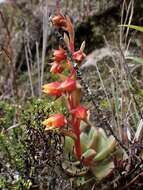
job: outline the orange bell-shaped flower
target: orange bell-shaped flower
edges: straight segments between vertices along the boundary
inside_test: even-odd
[[[74,51],[73,56],[74,60],[78,63],[81,63],[84,59],[86,56],[84,52],[80,50],[79,50],[75,52]]]
[[[45,130],[49,130],[57,128],[60,128],[64,126],[67,122],[63,114],[59,113],[54,115],[53,115],[49,117],[49,118],[44,121],[43,120],[43,125],[47,126],[46,127]]]
[[[60,87],[61,83],[56,81],[57,82],[51,82],[53,83],[46,84],[42,86],[43,88],[43,90],[42,91],[47,94],[50,95],[57,96],[61,96],[62,92],[61,88]]]
[[[63,82],[62,81],[61,88],[62,90],[66,92],[71,92],[75,90],[76,88],[76,81],[73,79],[69,77]]]
[[[71,110],[71,113],[77,118],[81,120],[86,120],[86,119],[88,115],[87,110],[88,112],[88,109],[81,105],[78,105],[76,108]]]
[[[64,49],[60,48],[58,50],[54,50],[53,56],[54,54],[54,59],[56,62],[60,62],[65,60],[67,56],[66,53],[66,51]]]
[[[64,69],[61,64],[57,63],[58,62],[53,62],[53,65],[51,67],[50,72],[55,73],[53,74],[60,73],[64,70],[62,69]]]

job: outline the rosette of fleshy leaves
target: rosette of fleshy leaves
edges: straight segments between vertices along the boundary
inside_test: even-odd
[[[81,149],[82,153],[81,157],[81,161],[84,166],[86,166],[86,171],[90,171],[98,180],[101,180],[111,174],[114,168],[114,164],[113,157],[115,157],[115,156],[119,158],[121,156],[121,152],[120,149],[117,149],[117,143],[115,139],[112,135],[108,137],[105,132],[102,128],[91,127],[89,131],[89,133],[82,131],[80,134]],[[74,176],[78,176],[85,175],[86,172],[80,171],[79,168],[80,163],[77,163],[77,161],[67,162],[63,163],[63,167],[68,174]],[[66,137],[65,142],[65,152],[68,160],[69,154],[71,157],[74,156],[73,152],[74,142],[72,138],[68,137]],[[70,165],[70,167],[66,166]]]

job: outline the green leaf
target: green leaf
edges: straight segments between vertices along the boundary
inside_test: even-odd
[[[87,150],[88,146],[87,148],[88,140],[88,135],[86,133],[82,132],[80,135],[81,148],[83,152]]]
[[[87,147],[90,148],[97,150],[97,148],[99,140],[99,130],[98,130],[93,127],[92,127],[89,133],[88,143],[86,144],[88,144]]]
[[[143,64],[143,58],[137,57],[132,57],[128,56],[130,57],[126,57],[126,59],[132,60],[136,62],[138,64]]]
[[[142,26],[130,25],[118,25],[122,27],[127,27],[131,29],[134,29],[138,31],[143,32],[143,27]]]
[[[65,138],[65,142],[64,149],[66,154],[68,155],[69,153],[72,154],[73,153],[74,141],[71,137],[66,136]]]
[[[96,149],[97,153],[101,152],[105,147],[108,141],[108,139],[106,135],[104,130],[101,128],[99,128],[98,131],[98,141],[96,145]]]
[[[94,162],[96,162],[106,159],[108,156],[109,158],[109,156],[114,150],[116,146],[116,141],[114,137],[112,136],[110,136],[107,141],[104,142],[103,146],[104,148],[98,153],[97,154],[94,158]]]
[[[111,161],[107,161],[109,160],[102,162],[101,162],[97,165],[93,166],[91,169],[95,177],[99,180],[101,180],[106,177],[111,173],[114,168],[114,163]]]
[[[89,133],[88,137],[89,135],[89,140],[93,138],[95,132],[97,132],[97,129],[95,127],[91,127]]]

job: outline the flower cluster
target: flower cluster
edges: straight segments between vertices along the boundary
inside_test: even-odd
[[[43,85],[43,92],[49,95],[54,96],[57,98],[61,96],[67,97],[66,98],[67,105],[69,112],[70,117],[66,118],[63,114],[59,113],[56,114],[51,116],[43,122],[43,126],[44,124],[46,130],[58,128],[63,129],[64,125],[68,125],[71,129],[76,138],[75,139],[75,154],[76,156],[80,161],[82,153],[80,141],[80,124],[81,120],[87,122],[88,113],[88,109],[82,105],[80,103],[81,90],[81,86],[76,76],[76,72],[71,62],[68,57],[67,52],[60,46],[59,45],[59,49],[54,50],[53,56],[53,60],[50,72],[57,75],[59,77],[59,81],[57,81],[47,84]],[[58,15],[57,15],[52,18],[52,22],[55,27],[62,28],[67,33],[64,33],[64,40],[72,54],[74,61],[79,65],[80,65],[85,57],[85,55],[83,51],[83,43],[82,45],[80,49],[81,50],[75,51],[74,42],[74,28],[72,23],[69,17],[67,15],[66,17],[61,14],[60,14]]]

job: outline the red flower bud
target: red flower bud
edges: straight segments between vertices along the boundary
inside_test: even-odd
[[[75,52],[74,51],[73,56],[74,60],[78,63],[81,63],[84,59],[86,56],[81,50],[79,50]]]
[[[61,96],[62,92],[62,90],[60,88],[61,83],[59,82],[54,82],[47,84],[43,85],[43,90],[42,91],[47,94],[49,95],[60,96]]]
[[[43,122],[43,125],[47,126],[46,127],[45,131],[46,130],[48,130],[56,128],[60,128],[64,126],[67,122],[63,114],[59,113],[60,114],[56,114],[52,116],[51,116]]]
[[[55,62],[54,62],[52,66],[51,67],[50,72],[55,73],[53,74],[60,73],[63,71],[63,67],[59,64]]]
[[[63,83],[62,81],[61,87],[63,91],[67,92],[71,92],[75,90],[76,88],[76,81],[75,80],[71,78],[67,78]]]
[[[66,57],[66,53],[64,49],[60,48],[60,49],[54,51],[54,59],[56,62],[60,62],[66,59],[67,55]]]
[[[60,15],[57,15],[52,18],[53,25],[55,25],[57,27],[66,27],[66,20],[64,16]]]
[[[79,119],[84,120],[86,119],[88,114],[87,113],[88,109],[80,105],[78,105],[75,109],[71,110],[71,112],[75,117]]]

